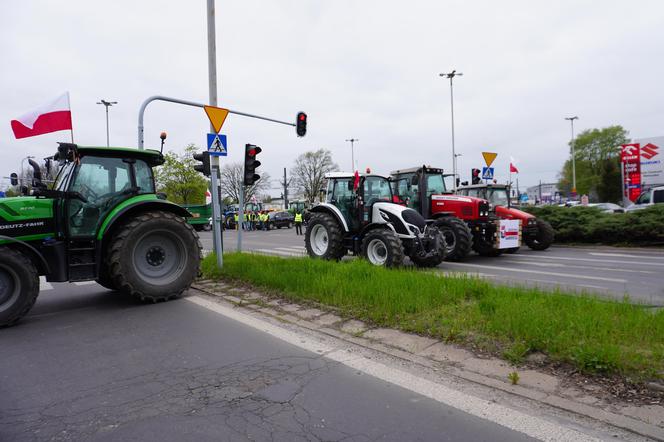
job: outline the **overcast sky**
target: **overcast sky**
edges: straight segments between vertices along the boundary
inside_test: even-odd
[[[456,147],[462,179],[468,179],[470,168],[483,166],[481,151],[497,151],[496,172],[499,181],[506,181],[510,155],[518,160],[520,186],[555,180],[569,152],[570,125],[563,117],[578,115],[576,130],[622,124],[634,138],[664,135],[662,87],[664,76],[664,4],[660,1],[412,1],[216,0],[219,91],[219,106],[294,122],[299,110],[309,113],[308,136],[297,139],[294,128],[231,115],[222,130],[229,138],[229,162],[241,162],[245,142],[262,146],[261,169],[276,178],[305,150],[328,148],[343,170],[351,169],[350,137],[356,138],[355,155],[361,170],[367,167],[378,173],[423,164],[451,169],[450,82],[437,74],[455,69],[464,73],[454,83]],[[54,153],[57,141],[69,141],[68,131],[15,140],[9,121],[69,90],[76,143],[84,145],[106,145],[104,106],[94,104],[101,99],[120,102],[110,110],[111,146],[137,146],[137,114],[142,101],[153,95],[164,95],[199,102],[208,101],[206,0],[25,1],[5,1],[0,16],[0,85],[0,177],[18,169],[25,155],[46,156]],[[157,102],[148,106],[145,118],[145,138],[147,147],[158,147],[160,131],[168,131],[167,150],[181,151],[188,142],[203,146],[210,126],[202,109]]]

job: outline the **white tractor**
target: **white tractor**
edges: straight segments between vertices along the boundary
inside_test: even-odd
[[[446,248],[444,236],[433,224],[429,223],[416,211],[395,203],[393,197],[389,178],[377,175],[365,174],[355,176],[349,173],[335,172],[326,175],[327,183],[326,202],[312,208],[305,235],[305,246],[310,257],[332,260],[339,260],[349,252],[364,257],[374,265],[390,267],[402,266],[405,256],[408,256],[414,264],[420,267],[435,267],[444,260]]]

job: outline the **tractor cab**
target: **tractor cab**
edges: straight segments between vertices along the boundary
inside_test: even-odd
[[[390,180],[382,176],[361,174],[356,178],[352,173],[334,172],[326,175],[328,183],[326,201],[336,207],[341,213],[347,224],[354,229],[358,229],[370,222],[374,204],[378,202],[393,202]]]

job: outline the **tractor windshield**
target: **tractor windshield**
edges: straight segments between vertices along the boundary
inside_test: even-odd
[[[369,206],[379,201],[383,201],[392,202],[392,193],[389,180],[380,176],[368,176],[364,179],[363,186],[365,204]]]
[[[509,203],[507,192],[507,189],[503,188],[494,188],[488,190],[487,200],[494,206],[503,206],[508,207]]]
[[[427,196],[442,194],[447,193],[447,189],[446,184],[444,178],[442,174],[431,174],[427,176]]]

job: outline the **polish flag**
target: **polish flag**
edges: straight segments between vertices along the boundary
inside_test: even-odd
[[[205,204],[208,205],[212,203],[212,199],[211,194],[209,190],[206,190],[205,197]]]
[[[72,124],[69,97],[69,93],[67,92],[56,99],[33,110],[11,121],[11,126],[16,139],[25,138],[62,130],[72,130]]]
[[[353,191],[357,190],[359,187],[360,178],[359,173],[356,169],[354,176]]]
[[[516,162],[513,157],[510,157],[510,173],[519,173],[519,172],[515,165]]]

